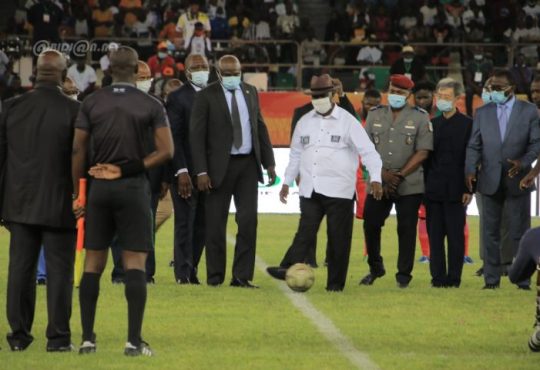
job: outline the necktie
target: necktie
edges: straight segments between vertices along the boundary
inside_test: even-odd
[[[242,130],[239,110],[235,94],[235,90],[230,90],[232,95],[231,102],[231,115],[233,131],[233,144],[236,149],[239,149],[242,145]]]
[[[508,119],[508,114],[507,110],[508,110],[506,105],[500,105],[499,108],[500,110],[498,118],[499,128],[500,130],[501,142],[505,141],[504,140],[507,127]]]

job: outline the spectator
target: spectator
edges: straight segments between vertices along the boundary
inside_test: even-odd
[[[217,15],[217,11],[220,6],[218,3],[218,0],[209,0],[207,8],[208,15],[211,22]],[[224,11],[223,14],[225,14]],[[222,9],[223,11],[223,6]]]
[[[91,35],[90,30],[89,23],[87,15],[82,9],[80,9],[75,11],[75,21],[74,28],[75,36],[81,37],[83,38],[87,38]]]
[[[479,25],[484,26],[486,21],[482,9],[473,1],[469,3],[469,8],[462,13],[461,17],[462,23],[465,31],[468,33],[471,31],[471,23],[473,22]]]
[[[472,116],[473,110],[472,104],[474,95],[481,96],[484,84],[491,75],[493,71],[493,63],[491,59],[485,58],[483,51],[481,47],[475,47],[473,58],[467,62],[465,71],[464,72],[464,78],[466,89],[466,105],[467,115]]]
[[[406,35],[406,39],[408,43],[416,43],[429,42],[433,40],[432,31],[430,27],[424,24],[423,20],[423,16],[420,12],[417,16],[417,21],[415,26],[409,30],[408,34]],[[419,45],[416,45],[415,52],[418,57],[425,62],[428,61],[428,56],[429,56],[427,47]]]
[[[526,4],[526,5],[523,6],[522,10],[524,11],[526,15],[531,16],[535,18],[539,18],[540,14],[540,5],[539,5],[537,0],[528,0]]]
[[[159,39],[166,40],[170,42],[175,45],[175,48],[179,48],[183,46],[182,37],[182,32],[177,29],[176,24],[177,15],[174,13],[168,13],[162,29],[159,34]]]
[[[515,94],[529,94],[530,86],[533,79],[533,72],[531,68],[526,64],[525,56],[523,54],[519,54],[515,60],[514,66],[509,70],[512,75],[516,85]]]
[[[92,16],[92,20],[94,25],[94,37],[109,37],[113,35],[114,15],[112,9],[110,5],[109,0],[100,0],[98,8],[93,10]]]
[[[293,6],[291,2],[287,2],[285,6],[285,10],[286,10],[285,14],[279,16],[277,20],[278,33],[279,37],[288,39],[292,38],[296,28],[300,26],[300,21],[294,10]]]
[[[270,26],[266,19],[256,12],[253,16],[253,21],[250,25],[245,31],[243,37],[244,39],[253,40],[264,40],[271,39]]]
[[[424,4],[419,10],[423,17],[423,24],[427,26],[431,26],[435,24],[435,15],[436,17],[438,11],[437,8],[438,3],[437,0],[426,0],[425,2],[424,0]]]
[[[342,12],[335,10],[331,14],[330,19],[326,25],[325,34],[325,41],[349,41],[351,37],[352,33],[352,25],[349,18]]]
[[[425,67],[423,62],[419,58],[415,57],[414,50],[412,46],[404,46],[402,49],[402,57],[393,64],[390,69],[390,75],[399,74],[404,75],[415,83],[419,81],[424,79],[425,75]]]
[[[88,95],[94,91],[97,78],[95,71],[91,66],[86,64],[86,57],[80,57],[75,59],[75,63],[67,70],[67,77],[71,78],[75,84],[80,93],[79,98],[81,101]]]
[[[208,33],[210,33],[211,29],[210,21],[207,14],[200,11],[200,7],[198,1],[194,0],[191,0],[189,10],[183,14],[179,17],[177,25],[178,29],[182,31],[182,34],[184,38],[185,46],[187,48],[187,44],[193,35],[195,26],[195,23],[200,22],[204,25],[204,30]]]
[[[250,25],[250,19],[246,16],[243,5],[239,4],[235,10],[235,14],[229,18],[228,23],[231,31],[231,35],[236,37],[241,38],[243,34],[245,29]]]
[[[361,65],[372,64],[380,64],[382,61],[382,52],[376,45],[369,44],[362,47],[359,52],[356,59]]]
[[[194,33],[188,44],[187,51],[188,55],[192,54],[201,55],[209,59],[212,49],[210,40],[207,36],[204,30],[204,25],[200,22],[196,22],[195,27]]]
[[[157,49],[157,54],[150,57],[147,63],[150,68],[152,76],[156,79],[162,77],[165,68],[169,67],[175,69],[175,60],[168,53],[167,42],[159,42]]]
[[[372,18],[372,22],[370,26],[373,32],[376,36],[377,40],[384,41],[388,41],[392,32],[392,22],[386,11],[386,10],[383,6],[379,6],[377,10],[377,14]]]
[[[107,53],[102,56],[99,61],[100,65],[100,69],[102,70],[103,76],[101,83],[101,87],[105,87],[112,84],[112,78],[110,70],[110,56],[112,52],[118,49],[118,44],[112,42],[107,45]]]
[[[50,0],[43,0],[43,1],[36,3],[29,8],[27,14],[27,21],[32,26],[33,38],[34,43],[40,40],[46,40],[56,42],[59,40],[59,27],[61,24],[63,16],[63,10]]]
[[[427,81],[421,81],[414,85],[413,92],[415,105],[427,111],[431,118],[432,117],[436,116],[437,109],[434,105],[434,98],[435,86],[431,82]]]
[[[399,27],[400,33],[401,35],[405,35],[414,27],[418,24],[417,16],[415,14],[415,10],[412,8],[408,8],[403,11],[403,15],[402,16],[399,20]]]
[[[291,6],[294,12],[298,14],[298,6],[290,0],[286,0],[276,4],[275,8],[275,12],[278,16],[286,15],[287,13],[287,6]]]
[[[532,16],[528,16],[524,17],[519,17],[517,21],[517,26],[515,30],[512,34],[512,38],[515,42],[520,43],[520,42],[525,43],[530,42],[532,43],[540,41],[540,28],[538,28],[537,23]],[[537,45],[528,45],[520,48],[519,52],[524,54],[524,55],[527,60],[531,60],[535,62],[538,58],[538,52]]]
[[[227,20],[225,16],[225,11],[223,7],[218,7],[216,12],[216,16],[210,20],[211,26],[212,32],[211,30],[212,39],[220,40],[229,39],[231,32]]]
[[[152,26],[152,19],[146,10],[142,10],[137,16],[137,20],[132,27],[130,36],[137,38],[137,50],[138,54],[141,59],[145,59],[149,57],[152,53],[153,46],[152,41],[152,35],[154,30]]]

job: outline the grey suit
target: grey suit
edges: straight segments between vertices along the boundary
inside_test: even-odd
[[[538,121],[538,113],[535,106],[527,102],[516,100],[510,114],[505,134],[502,141],[499,128],[496,104],[490,103],[478,109],[475,115],[471,137],[467,149],[465,172],[469,174],[474,174],[479,165],[477,180],[477,191],[482,194],[483,207],[480,216],[483,222],[482,231],[484,254],[484,276],[486,284],[499,284],[501,272],[500,265],[500,233],[503,208],[506,201],[509,213],[508,226],[514,256],[519,242],[524,232],[530,227],[530,189],[524,190],[519,189],[519,182],[531,168],[531,164],[537,157],[540,150],[540,127]],[[521,171],[513,178],[509,178],[507,174],[511,166],[507,159],[521,160]]]
[[[263,182],[261,164],[265,168],[275,165],[273,151],[268,132],[260,111],[257,92],[253,85],[241,84],[242,93],[246,103],[251,131],[251,154],[231,155],[233,143],[233,129],[231,116],[223,88],[220,83],[214,83],[196,94],[190,119],[190,138],[193,161],[193,170],[196,175],[206,172],[210,177],[212,188],[206,199],[206,246],[207,282],[211,285],[219,285],[224,281],[226,262],[226,226],[231,198],[233,196],[237,212],[236,219],[238,226],[233,267],[233,278],[240,280],[252,280],[254,271],[256,242],[258,181]]]

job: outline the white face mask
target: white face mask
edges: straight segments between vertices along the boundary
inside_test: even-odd
[[[146,80],[140,81],[136,81],[136,85],[138,89],[146,93],[148,93],[150,89],[152,84],[152,80],[150,79]]]
[[[331,97],[322,97],[324,98],[312,99],[312,104],[316,112],[322,115],[330,111],[332,107],[332,102],[330,98]]]
[[[76,100],[78,100],[78,94],[72,94],[68,95],[71,99]]]
[[[203,88],[207,86],[209,75],[209,71],[194,71],[196,72],[191,72],[190,79],[192,83],[199,87]]]

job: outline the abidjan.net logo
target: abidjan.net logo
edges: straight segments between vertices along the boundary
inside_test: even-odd
[[[43,51],[50,50],[55,50],[66,55],[72,56],[76,58],[81,58],[86,56],[90,52],[94,52],[105,53],[108,51],[109,45],[108,43],[99,43],[101,44],[92,43],[86,40],[79,40],[73,43],[63,42],[56,43],[45,40],[38,40],[33,46],[33,54],[38,57]]]

